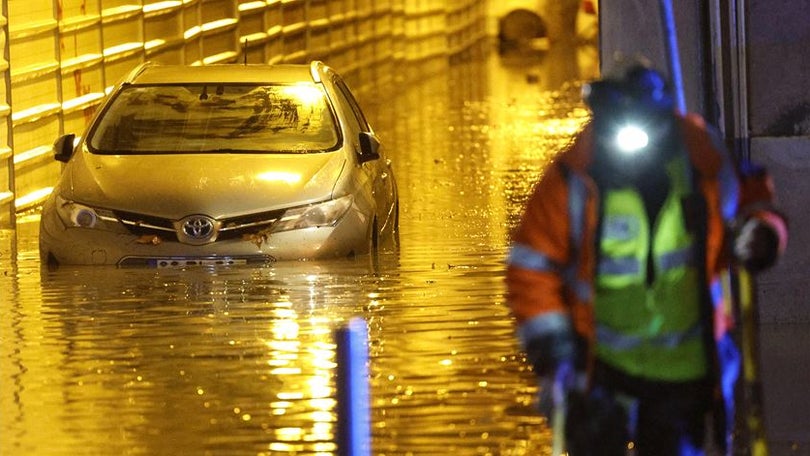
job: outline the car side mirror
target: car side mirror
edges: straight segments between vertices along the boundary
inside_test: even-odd
[[[360,150],[360,163],[363,163],[380,158],[379,149],[381,145],[380,141],[373,133],[367,132],[360,132],[359,136]]]
[[[75,134],[67,134],[59,137],[55,142],[53,147],[55,160],[66,163],[70,159],[73,154],[74,150]]]

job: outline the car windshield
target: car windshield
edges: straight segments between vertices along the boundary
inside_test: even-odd
[[[336,148],[339,140],[334,118],[322,87],[313,83],[279,85],[211,84],[129,86],[122,89],[101,116],[97,125],[89,134],[88,146],[96,153],[121,154],[227,152],[319,152]]]

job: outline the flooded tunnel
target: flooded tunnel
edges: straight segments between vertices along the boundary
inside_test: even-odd
[[[371,445],[376,455],[494,454],[519,455],[548,452],[550,433],[533,405],[537,385],[515,342],[511,320],[504,303],[502,277],[508,234],[543,167],[588,117],[579,100],[580,81],[595,76],[598,67],[595,43],[566,38],[546,48],[499,54],[496,21],[500,13],[477,1],[425,2],[298,1],[238,2],[227,1],[103,6],[96,12],[66,4],[51,37],[34,26],[51,10],[34,14],[9,1],[11,64],[5,84],[17,114],[6,117],[14,152],[7,161],[12,227],[1,232],[0,321],[0,453],[13,455],[78,454],[251,454],[337,454],[334,329],[359,316],[368,324]],[[204,64],[234,61],[301,62],[319,58],[346,76],[393,162],[400,191],[400,249],[374,261],[361,257],[346,260],[286,262],[250,267],[159,269],[68,267],[50,270],[40,265],[38,251],[38,205],[60,171],[48,146],[57,133],[79,129],[109,84],[141,60]],[[49,40],[59,43],[59,55],[26,55],[25,50]],[[35,71],[36,59],[61,61],[52,71]]]
[[[371,444],[374,455],[481,454],[518,455],[550,452],[550,434],[533,403],[538,386],[513,338],[512,321],[504,306],[502,276],[507,236],[541,171],[588,116],[579,100],[580,83],[599,74],[595,2],[343,0],[195,0],[180,2],[22,2],[8,0],[4,3],[4,94],[0,114],[6,128],[0,148],[0,410],[0,454],[251,454],[338,454],[336,352],[333,330],[360,316],[368,325]],[[152,269],[67,267],[52,271],[40,267],[37,243],[39,208],[61,170],[50,154],[52,141],[60,133],[80,131],[113,83],[141,61],[202,64],[256,62],[295,63],[321,59],[346,76],[391,157],[401,191],[400,250],[377,259],[287,262],[255,267]],[[806,324],[769,324],[761,329],[767,417],[776,454],[807,454],[807,405],[796,365],[806,364]],[[767,278],[765,296],[774,295],[776,273]],[[515,10],[520,21],[506,25],[502,20]]]
[[[595,2],[436,0],[228,0],[59,2],[4,0],[1,120],[6,128],[0,148],[0,427],[0,455],[202,454],[221,455],[337,455],[336,352],[333,330],[360,316],[368,326],[371,445],[375,455],[528,455],[550,453],[550,432],[534,406],[537,385],[514,339],[513,324],[504,304],[503,274],[508,235],[543,168],[588,117],[579,99],[580,83],[599,74]],[[141,61],[203,64],[252,62],[298,63],[320,58],[347,78],[392,159],[401,194],[400,250],[372,259],[286,262],[250,267],[150,269],[67,267],[52,271],[40,266],[37,241],[39,208],[61,170],[50,149],[57,134],[80,131],[113,83]],[[763,331],[764,367],[770,419],[782,454],[807,454],[807,398],[797,377],[796,358],[782,347],[807,347],[806,325],[772,325]],[[501,21],[519,10],[515,24]]]
[[[198,0],[174,2],[116,0],[88,4],[83,1],[65,1],[57,7],[44,0],[36,7],[8,0],[1,27],[8,39],[3,41],[6,57],[0,71],[4,95],[0,103],[0,120],[7,129],[0,146],[0,229],[13,228],[17,215],[36,209],[46,199],[61,168],[51,155],[53,139],[61,134],[81,132],[111,87],[142,61],[199,65],[226,63],[305,63],[318,59],[337,69],[365,99],[377,99],[375,92],[393,84],[405,85],[427,73],[442,72],[447,62],[466,59],[481,51],[483,43],[501,38],[499,46],[525,46],[539,41],[541,48],[560,52],[582,42],[595,43],[597,18],[592,1],[549,2],[533,0],[515,0],[493,3],[468,0],[410,2],[402,0],[375,2],[368,0]]]

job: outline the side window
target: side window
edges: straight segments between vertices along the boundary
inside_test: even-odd
[[[359,125],[362,131],[370,131],[370,127],[358,103],[352,93],[342,79],[335,77],[335,84],[341,95],[347,102],[351,109],[354,117]]]

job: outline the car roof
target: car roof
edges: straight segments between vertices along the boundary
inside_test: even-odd
[[[286,83],[319,82],[321,75],[329,69],[322,62],[314,61],[309,64],[228,64],[194,65],[159,64],[148,62],[141,65],[131,72],[124,82],[139,84],[174,83]]]

